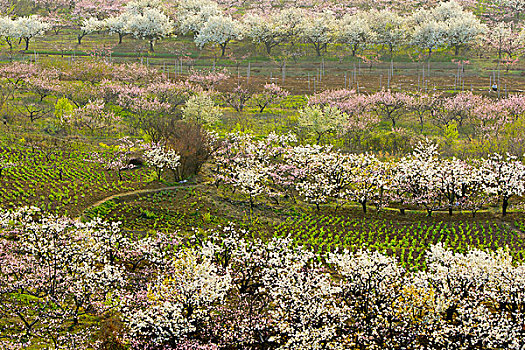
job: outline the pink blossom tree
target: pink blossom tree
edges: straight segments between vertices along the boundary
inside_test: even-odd
[[[285,98],[289,95],[288,91],[283,89],[277,85],[273,83],[269,84],[265,84],[262,92],[254,95],[253,102],[259,109],[259,113],[263,113],[263,112],[269,105],[274,104],[279,102]]]
[[[108,133],[114,130],[118,130],[120,119],[115,113],[106,110],[104,101],[100,100],[91,101],[86,105],[76,109],[70,114],[63,116],[62,122],[73,128],[81,130],[84,129],[88,129],[90,134],[93,135],[97,132],[103,131]]]
[[[375,111],[380,116],[391,121],[394,128],[396,127],[396,123],[404,112],[407,110],[412,103],[413,99],[411,96],[401,92],[393,92],[384,90],[374,94],[369,97],[371,109]]]

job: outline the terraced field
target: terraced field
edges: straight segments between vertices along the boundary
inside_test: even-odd
[[[320,253],[320,259],[326,252],[341,249],[353,251],[368,249],[395,256],[408,268],[425,269],[425,253],[431,245],[441,242],[447,247],[457,252],[464,252],[472,248],[487,250],[508,249],[516,261],[525,261],[525,220],[519,217],[519,213],[511,214],[505,222],[485,212],[478,220],[465,215],[457,215],[451,218],[445,217],[428,218],[422,213],[413,212],[403,216],[389,211],[363,216],[357,208],[339,213],[317,213],[298,207],[278,212],[269,210],[266,217],[259,215],[249,218],[231,211],[229,216],[221,212],[220,202],[211,203],[200,188],[183,188],[173,191],[166,191],[150,195],[124,199],[117,202],[111,201],[88,212],[86,217],[101,216],[105,219],[122,221],[124,227],[131,231],[144,233],[151,229],[163,231],[180,231],[188,237],[194,234],[193,228],[205,229],[227,224],[230,222],[266,237],[292,237],[295,244],[309,247]]]
[[[14,208],[27,205],[36,206],[48,211],[64,214],[76,215],[90,204],[109,195],[139,188],[156,187],[156,183],[152,181],[151,171],[144,169],[136,169],[123,172],[123,182],[119,180],[118,174],[114,171],[107,171],[100,165],[88,161],[89,153],[76,150],[51,152],[51,153],[17,147],[5,147],[0,150],[0,157],[3,161],[3,170],[0,179],[0,204],[2,208]]]

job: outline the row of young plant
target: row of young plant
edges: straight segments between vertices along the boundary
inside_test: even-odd
[[[2,207],[14,207],[24,205],[38,205],[48,210],[62,213],[76,211],[81,206],[97,197],[103,197],[110,193],[128,191],[145,185],[150,178],[146,171],[128,172],[124,178],[118,179],[113,174],[104,172],[101,168],[86,161],[86,155],[76,150],[62,150],[56,149],[51,154],[46,151],[33,150],[20,146],[13,147],[6,147],[0,150],[0,168],[2,172],[0,179],[1,186],[0,190]]]
[[[4,185],[0,189],[2,196],[0,203],[5,207],[13,207],[38,204],[48,210],[62,213],[81,210],[80,206],[88,204],[98,198],[106,197],[110,194],[134,190],[146,186],[155,178],[151,176],[151,169],[155,170],[157,180],[161,180],[161,175],[164,170],[174,171],[174,178],[179,179],[180,156],[173,150],[157,144],[148,144],[126,138],[118,140],[114,145],[100,144],[96,152],[82,152],[76,149],[63,149],[44,143],[32,150],[24,146],[5,147],[0,150],[0,182]]]
[[[463,254],[451,252],[439,244],[432,246],[426,254],[427,271],[407,272],[394,258],[366,250],[331,252],[319,260],[311,250],[293,245],[289,238],[276,238],[267,242],[247,238],[251,233],[230,227],[196,234],[195,239],[185,243],[175,234],[158,234],[145,237],[134,237],[120,229],[118,222],[111,224],[99,219],[86,223],[44,214],[33,207],[0,214],[0,257],[0,345],[6,349],[21,349],[29,346],[57,348],[200,349],[310,349],[314,348],[359,349],[520,349],[525,330],[525,265],[515,263],[505,249],[490,253],[473,249]]]
[[[116,203],[109,202],[86,213],[86,217],[91,218],[98,216],[107,221],[121,221],[124,228],[136,231],[146,231],[151,228],[161,231],[172,230],[187,232],[196,227],[207,229],[233,222],[238,223],[247,229],[258,232],[264,237],[283,237],[290,236],[295,244],[307,247],[320,255],[338,249],[346,249],[354,251],[364,248],[397,257],[400,263],[407,268],[424,268],[425,264],[424,256],[429,247],[440,242],[455,252],[464,252],[471,248],[486,250],[496,250],[506,246],[513,259],[520,262],[525,260],[525,239],[522,234],[525,228],[518,215],[513,223],[509,221],[502,223],[491,222],[480,218],[476,220],[456,219],[452,221],[437,218],[415,222],[409,217],[404,220],[395,220],[384,215],[380,219],[374,216],[356,217],[356,211],[343,210],[338,213],[325,213],[309,212],[293,213],[278,222],[266,222],[262,220],[243,220],[238,217],[217,216],[215,209],[193,188],[179,188],[181,189],[160,192],[130,201]]]
[[[507,247],[509,253],[515,261],[525,261],[525,241],[522,235],[523,228],[516,224],[518,230],[499,224],[487,222],[445,222],[441,221],[409,223],[383,219],[369,218],[353,218],[342,215],[324,215],[302,214],[297,216],[293,216],[282,222],[270,226],[269,230],[273,236],[282,237],[290,236],[295,244],[305,246],[320,254],[334,251],[338,249],[347,249],[354,252],[364,248],[384,254],[395,256],[404,267],[414,269],[422,269],[426,268],[425,255],[431,246],[440,243],[454,252],[464,252],[472,248],[483,250],[496,250],[503,247]]]
[[[453,210],[470,210],[473,215],[484,206],[494,201],[500,201],[503,215],[507,213],[511,197],[520,198],[525,192],[525,165],[514,156],[494,154],[485,159],[467,161],[455,158],[447,159],[440,157],[436,145],[427,140],[419,143],[413,153],[400,159],[384,161],[372,154],[347,154],[333,149],[329,146],[309,145],[293,145],[297,141],[293,134],[283,135],[271,134],[263,140],[257,140],[249,135],[229,134],[223,141],[215,157],[214,179],[217,186],[224,185],[246,196],[252,209],[258,196],[266,196],[277,202],[285,198],[294,200],[298,198],[319,208],[321,204],[333,203],[337,207],[352,202],[360,204],[365,214],[370,203],[379,208],[389,205],[398,207],[403,214],[406,208],[423,208],[430,215],[437,210],[447,210],[452,215]]]

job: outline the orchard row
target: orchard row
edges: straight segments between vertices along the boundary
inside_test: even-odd
[[[56,34],[65,28],[75,27],[79,46],[86,35],[104,32],[118,35],[119,45],[125,36],[131,36],[148,41],[151,52],[158,40],[178,34],[193,34],[195,43],[200,48],[209,45],[218,45],[223,57],[230,42],[245,40],[262,45],[269,55],[276,46],[288,43],[304,43],[312,46],[319,57],[330,44],[338,43],[346,45],[353,56],[361,53],[363,49],[372,47],[387,47],[391,56],[402,47],[413,46],[420,53],[428,52],[429,57],[435,49],[452,48],[457,56],[461,49],[476,45],[482,47],[490,46],[500,57],[505,53],[510,61],[522,51],[525,41],[519,26],[493,14],[488,17],[492,20],[485,23],[473,13],[455,1],[443,2],[427,8],[418,8],[409,13],[386,9],[380,10],[360,11],[351,6],[335,12],[325,8],[306,8],[294,7],[282,9],[261,8],[231,17],[232,9],[223,9],[218,3],[208,0],[199,1],[185,0],[174,3],[144,0],[124,1],[105,1],[95,4],[91,1],[74,2],[66,1],[53,3],[47,0],[34,1],[45,17],[32,16],[13,19],[6,17],[0,19],[0,34],[12,49],[15,42],[24,40],[26,51],[33,38],[54,30]],[[509,1],[498,1],[493,6],[485,6],[498,12],[498,6],[505,5],[512,6]],[[521,8],[513,8],[511,13],[516,13],[515,22],[519,19]]]
[[[299,110],[295,123],[298,130],[313,135],[317,143],[327,142],[327,135],[346,137],[358,143],[364,134],[378,128],[382,120],[391,123],[393,132],[403,135],[404,128],[398,127],[412,121],[419,123],[422,132],[429,125],[444,133],[449,144],[461,136],[469,139],[484,138],[495,142],[484,142],[496,151],[506,150],[516,155],[523,153],[520,127],[525,109],[525,99],[521,94],[495,100],[465,91],[451,96],[436,94],[383,91],[369,94],[359,94],[352,90],[331,90],[319,93],[292,105],[295,97],[289,97],[289,92],[273,83],[258,87],[241,84],[233,87],[227,85],[230,76],[227,71],[193,72],[185,80],[171,81],[165,73],[139,65],[120,65],[94,60],[78,64],[54,67],[31,64],[11,64],[0,68],[3,92],[0,99],[6,111],[4,118],[6,124],[11,124],[15,120],[32,124],[40,120],[46,120],[48,131],[56,134],[83,133],[91,136],[108,135],[122,132],[127,128],[140,129],[155,142],[162,141],[168,119],[177,119],[210,127],[224,120],[222,107],[230,107],[237,113],[238,123],[246,123],[244,112],[250,110],[262,113],[271,108],[289,108],[285,112]]]
[[[245,195],[252,209],[258,197],[265,196],[278,202],[283,199],[301,199],[316,206],[318,210],[322,204],[332,203],[337,207],[351,202],[360,204],[366,214],[368,204],[374,204],[378,210],[387,205],[398,207],[402,213],[409,208],[425,209],[429,217],[435,210],[447,210],[451,216],[454,210],[470,210],[473,215],[487,204],[499,201],[505,216],[511,199],[515,197],[519,200],[525,193],[525,165],[514,156],[494,154],[485,159],[467,161],[455,158],[447,159],[439,157],[436,145],[428,141],[420,142],[412,154],[396,160],[384,161],[369,153],[349,154],[334,150],[330,147],[311,145],[293,145],[296,141],[295,136],[270,134],[265,140],[255,140],[246,135],[230,134],[222,143],[216,154],[213,174],[216,186],[225,185]]]

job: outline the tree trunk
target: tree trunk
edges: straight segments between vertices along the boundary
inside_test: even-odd
[[[360,202],[362,207],[363,213],[366,214],[367,212],[367,201],[365,200]]]
[[[446,318],[444,318],[448,321],[452,321],[453,319],[454,314],[456,309],[455,306],[450,306],[446,311]]]
[[[322,56],[321,51],[322,48],[321,47],[319,44],[315,44],[314,42],[314,47],[316,51],[317,56],[320,57]]]
[[[455,56],[458,56],[459,52],[459,47],[457,44],[455,47]]]
[[[221,58],[225,56],[226,44],[227,46],[226,42],[225,44],[220,44],[221,52]]]
[[[398,209],[400,210],[400,214],[402,215],[406,215],[406,210],[407,209],[403,208]]]
[[[391,113],[389,116],[389,119],[391,119],[393,128],[395,128],[396,124],[395,116],[394,118]]]
[[[155,40],[150,40],[149,43],[149,48],[150,52],[154,52],[154,46]]]
[[[179,170],[180,167],[178,167],[174,169],[171,169],[173,174],[174,179],[178,182],[182,181],[183,175],[179,172],[180,168]]]
[[[322,133],[317,132],[318,135],[316,141],[317,145],[320,145],[322,134]]]
[[[505,216],[506,216],[508,207],[509,205],[509,201],[508,203],[509,198],[505,197],[503,197],[502,210],[502,215]]]
[[[453,209],[451,205],[449,205],[448,212],[449,212],[449,216],[452,216],[453,214]]]
[[[119,39],[119,40],[118,44],[122,44],[123,36],[123,34],[122,33],[118,33]]]
[[[265,44],[266,51],[269,56],[271,54],[271,50],[272,48],[271,43],[267,42]]]
[[[24,38],[25,42],[25,50],[26,52],[29,48],[29,44],[30,40],[29,38]]]

